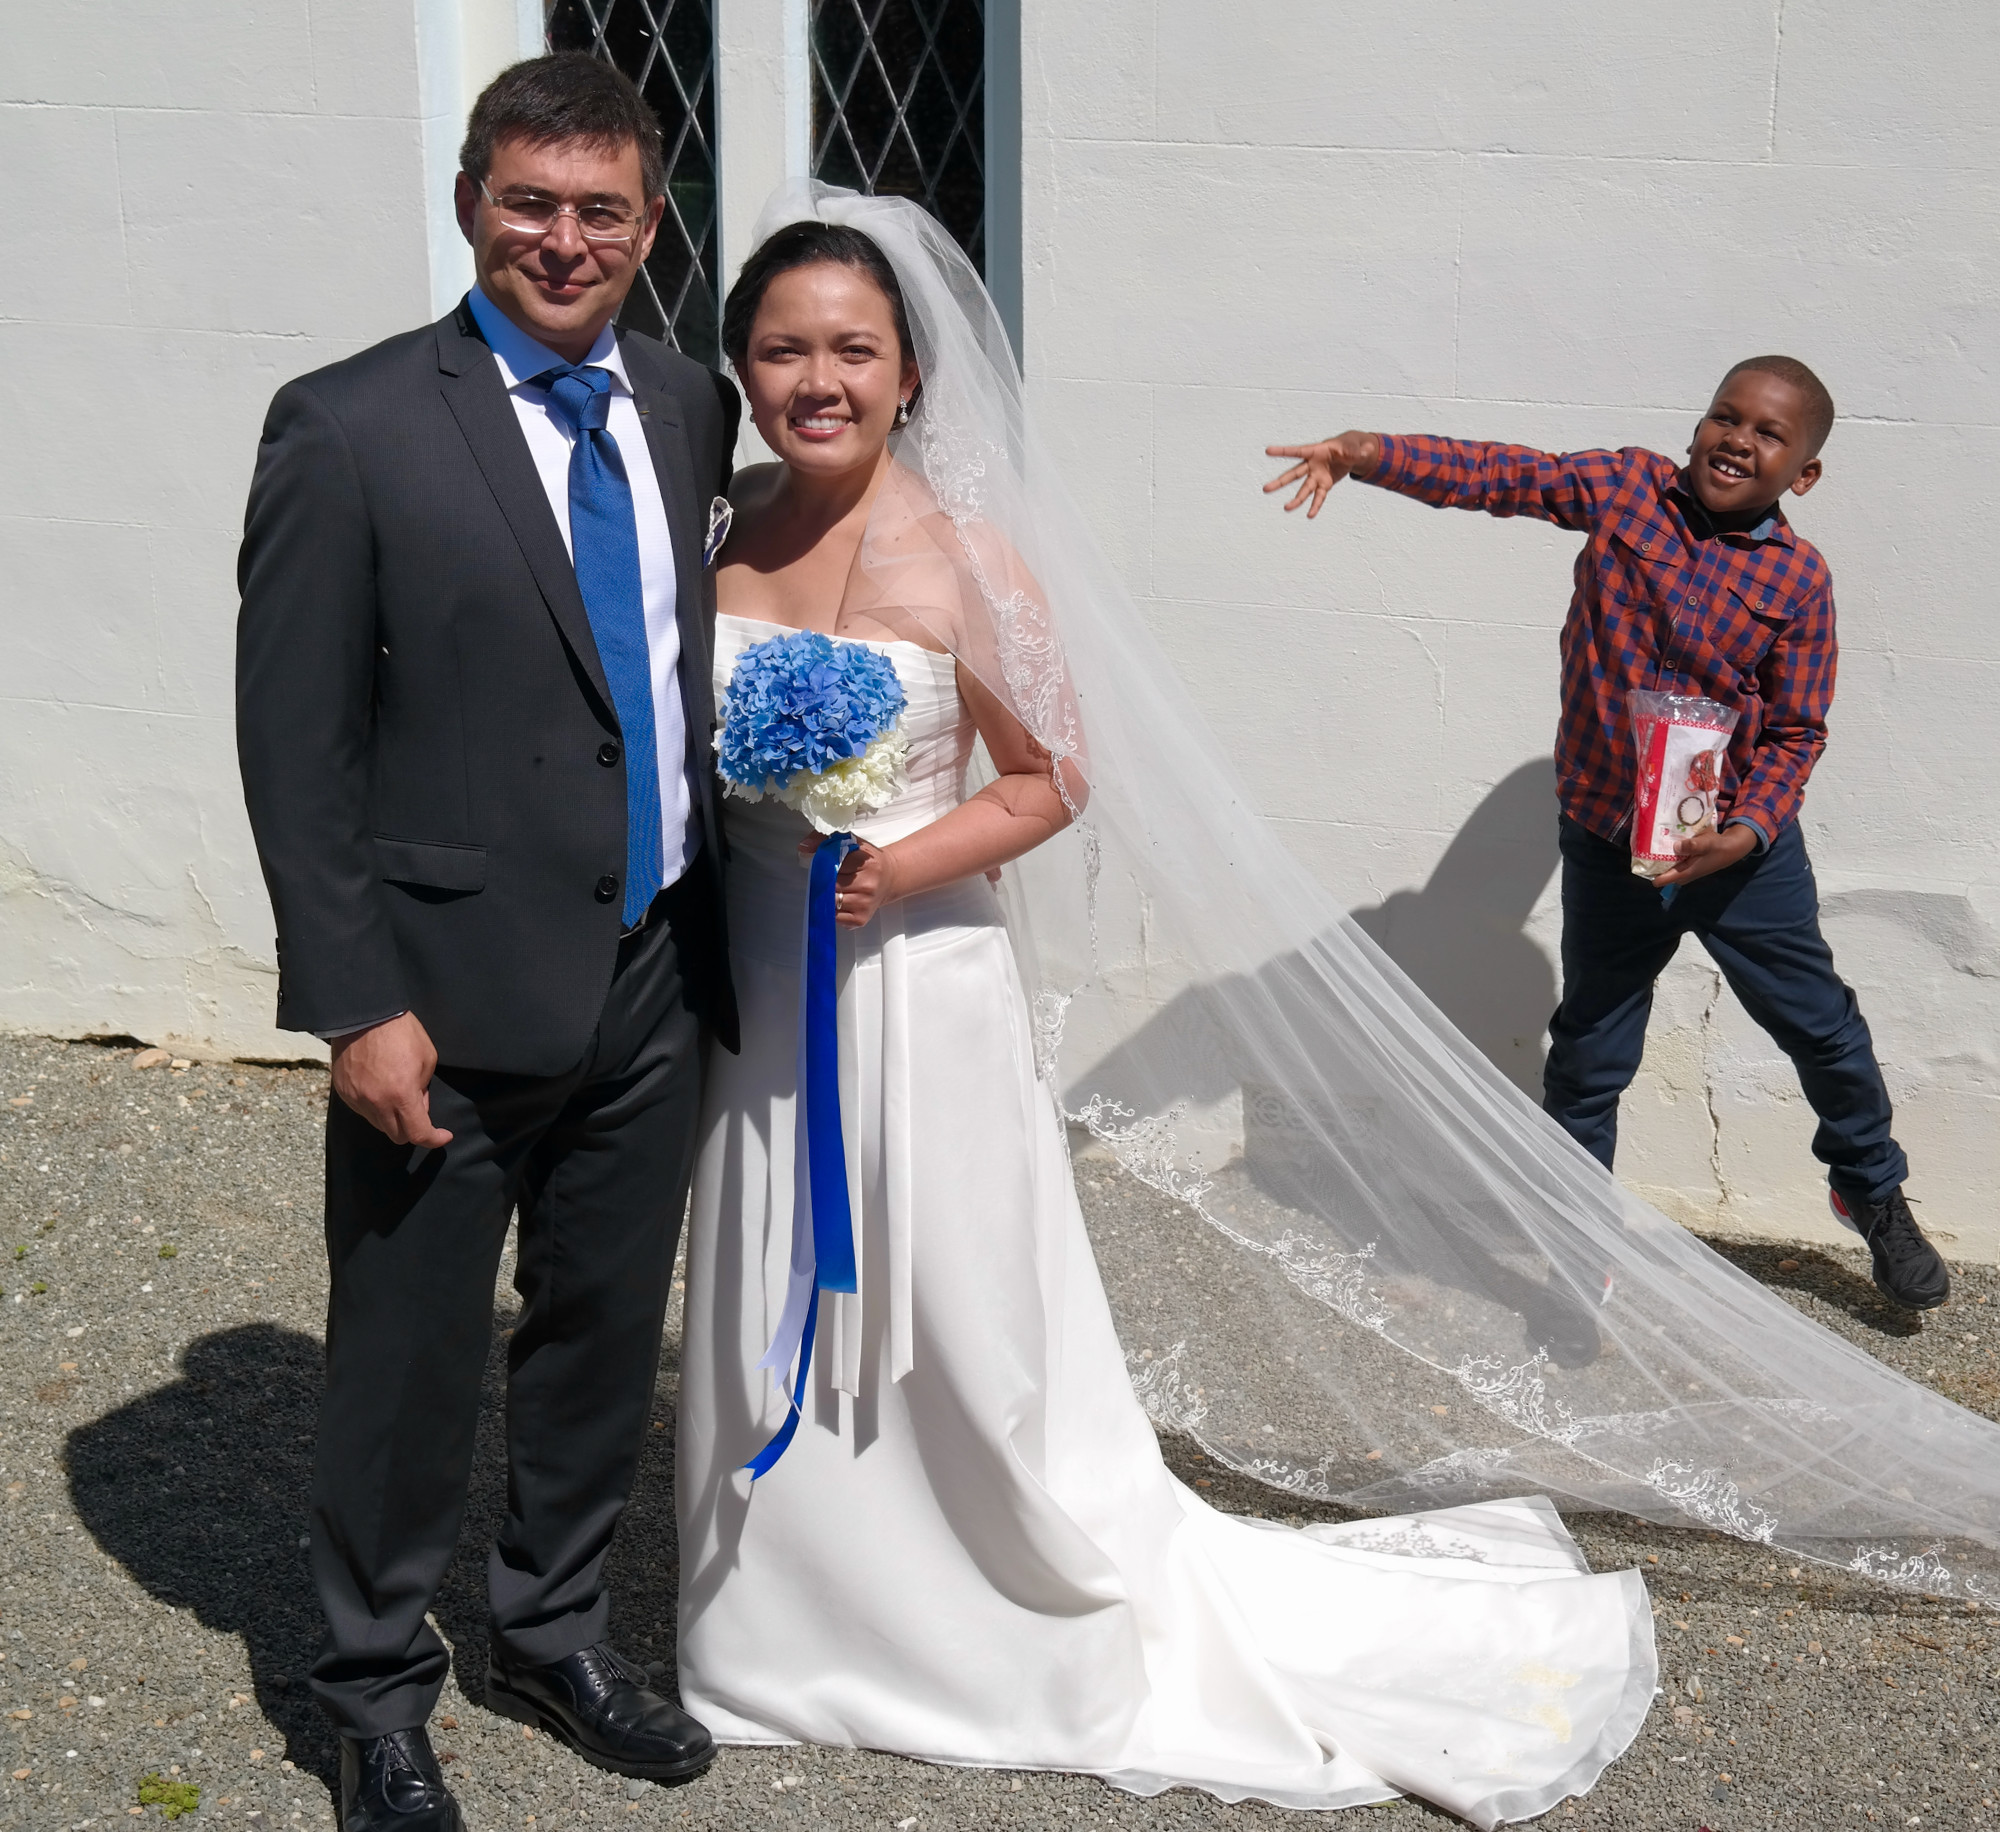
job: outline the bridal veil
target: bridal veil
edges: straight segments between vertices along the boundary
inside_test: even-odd
[[[1477,1051],[1347,916],[1256,813],[1227,753],[1082,521],[1034,430],[1011,345],[975,271],[942,226],[910,202],[798,183],[772,198],[755,236],[816,216],[872,236],[899,275],[923,384],[854,565],[842,610],[950,650],[1051,752],[1079,817],[1068,833],[1007,871],[1010,924],[1030,992],[1041,1077],[1071,1123],[1172,1204],[1098,1245],[1137,1387],[1158,1424],[1196,1437],[1210,1456],[1288,1493],[1386,1511],[1527,1493],[1699,1527],[1939,1595],[2000,1604],[2000,1431],[1831,1335],[1622,1188]]]

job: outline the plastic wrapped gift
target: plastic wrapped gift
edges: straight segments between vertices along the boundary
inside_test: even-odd
[[[1632,825],[1631,853],[1633,873],[1650,879],[1662,875],[1676,863],[1678,844],[1696,835],[1716,831],[1718,798],[1726,749],[1739,718],[1737,712],[1709,699],[1636,689],[1627,700],[1639,761],[1638,785]]]

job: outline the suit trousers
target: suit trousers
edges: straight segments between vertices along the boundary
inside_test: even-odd
[[[1619,1099],[1640,1068],[1655,982],[1688,933],[1699,939],[1748,1013],[1790,1057],[1819,1123],[1811,1147],[1849,1200],[1880,1200],[1906,1180],[1908,1164],[1892,1133],[1892,1105],[1855,994],[1839,977],[1820,929],[1815,879],[1798,824],[1788,823],[1766,851],[1680,889],[1668,904],[1657,887],[1630,872],[1630,852],[1565,818],[1561,824],[1563,997],[1551,1022],[1551,1047],[1544,1074],[1545,1109],[1607,1169],[1614,1163]]]
[[[630,1494],[654,1398],[663,1324],[691,1171],[700,1096],[701,1027],[685,977],[701,977],[701,913],[690,875],[660,894],[644,927],[621,939],[603,1012],[584,1058],[566,1075],[543,1078],[439,1067],[430,1092],[432,1119],[455,1136],[445,1148],[413,1155],[331,1098],[327,1134],[326,1227],[331,1276],[325,1388],[313,1484],[311,1566],[329,1631],[311,1674],[315,1694],[341,1734],[369,1738],[425,1722],[447,1677],[448,1651],[426,1618],[454,1552],[467,1492],[500,1256],[510,1219],[518,1213],[516,1288],[523,1305],[507,1350],[507,1512],[487,1564],[492,1633],[510,1656],[540,1665],[602,1640],[610,1611],[602,1568]]]

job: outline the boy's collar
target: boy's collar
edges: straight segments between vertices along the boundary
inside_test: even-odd
[[[1774,503],[1758,522],[1746,529],[1719,525],[1700,500],[1694,489],[1688,467],[1683,466],[1676,473],[1673,491],[1693,531],[1703,538],[1723,534],[1736,534],[1755,542],[1775,541],[1784,546],[1795,545],[1794,536],[1780,503]]]

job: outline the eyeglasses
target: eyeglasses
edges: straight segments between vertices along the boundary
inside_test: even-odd
[[[563,214],[573,216],[585,241],[609,243],[630,240],[639,225],[639,215],[621,203],[593,202],[577,205],[564,204],[540,193],[514,190],[496,197],[483,180],[478,183],[481,193],[498,213],[504,228],[540,237],[550,234]]]

